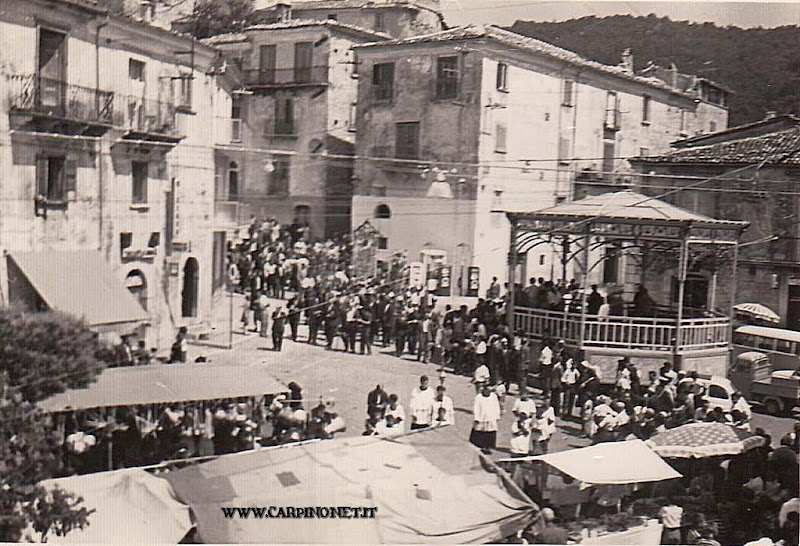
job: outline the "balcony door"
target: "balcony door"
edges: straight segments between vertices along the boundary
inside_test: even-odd
[[[66,33],[40,27],[39,31],[37,75],[38,79],[37,93],[37,101],[39,106],[61,111],[64,107],[66,92],[66,70],[67,66],[66,43]]]
[[[308,42],[295,43],[294,70],[294,79],[295,83],[308,83],[311,81],[312,71],[313,43]]]
[[[276,69],[276,46],[272,44],[268,45],[261,45],[259,48],[259,66],[258,70],[259,74],[258,79],[258,84],[268,84],[275,83]]]

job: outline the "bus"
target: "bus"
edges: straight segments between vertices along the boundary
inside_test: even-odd
[[[739,354],[749,351],[757,351],[765,354],[769,357],[773,370],[796,370],[800,368],[800,332],[791,330],[750,325],[746,325],[734,329],[732,343],[733,349],[731,362],[735,362]]]

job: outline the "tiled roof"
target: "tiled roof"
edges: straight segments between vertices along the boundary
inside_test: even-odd
[[[643,163],[671,163],[740,164],[758,164],[764,162],[768,164],[796,165],[800,166],[800,127],[785,130],[754,137],[744,138],[702,146],[696,146],[675,151],[664,155],[636,158],[631,161]]]
[[[412,8],[425,7],[424,4],[419,4],[413,0],[403,1],[381,1],[377,2],[373,0],[298,0],[286,2],[294,9],[298,10],[315,9],[353,9],[376,8],[399,7]]]
[[[324,27],[357,33],[376,39],[387,40],[391,38],[388,34],[332,20],[293,19],[291,20],[267,24],[257,24],[246,28],[244,32],[222,34],[205,39],[203,42],[210,45],[217,45],[227,43],[237,43],[247,41],[246,33],[251,31],[272,30],[280,30],[311,27]]]
[[[662,90],[682,97],[691,98],[691,95],[670,86],[658,78],[635,75],[628,72],[621,67],[607,65],[586,59],[573,52],[543,41],[489,25],[468,25],[430,34],[421,35],[403,39],[396,39],[380,42],[357,45],[356,48],[365,48],[398,45],[410,45],[424,43],[438,43],[472,39],[487,38],[495,40],[508,46],[543,55],[583,68],[587,68],[625,79]]]
[[[673,142],[672,147],[681,148],[702,144],[704,140],[714,140],[722,138],[730,138],[737,133],[749,132],[753,130],[758,130],[765,133],[770,132],[776,132],[793,125],[800,127],[800,119],[792,114],[783,114],[753,122],[724,129],[715,132],[696,135]],[[771,129],[769,125],[775,125]],[[784,124],[784,128],[779,126]]]

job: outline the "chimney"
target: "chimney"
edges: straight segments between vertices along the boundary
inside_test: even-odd
[[[678,89],[678,71],[677,66],[673,63],[671,63],[669,68],[670,74],[670,81],[669,83],[672,88]]]
[[[634,59],[633,54],[630,48],[627,48],[623,51],[620,66],[624,69],[626,73],[630,74],[634,74]]]

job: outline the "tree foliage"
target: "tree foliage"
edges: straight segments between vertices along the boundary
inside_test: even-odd
[[[204,38],[218,34],[240,30],[248,24],[253,10],[253,0],[199,0],[191,17],[193,22],[191,31],[196,38]]]
[[[673,62],[682,73],[700,75],[724,85],[736,92],[730,103],[730,126],[761,120],[768,111],[800,113],[800,26],[787,26],[770,29],[757,28],[719,27],[709,23],[697,24],[651,15],[646,17],[616,16],[600,18],[592,16],[562,22],[544,23],[517,20],[510,30],[546,41],[576,52],[585,57],[607,64],[618,65],[623,49],[633,49],[637,72],[650,61],[666,68]]]
[[[96,337],[83,323],[67,315],[51,312],[30,314],[14,311],[0,311],[0,374],[5,374],[9,385],[18,389],[25,400],[36,402],[67,389],[82,387],[93,381],[105,366],[99,358],[105,350]]]
[[[76,528],[85,527],[91,512],[80,506],[81,499],[56,488],[48,490],[40,485],[41,481],[55,476],[59,468],[60,442],[50,416],[42,412],[35,403],[51,395],[71,388],[83,386],[94,380],[104,366],[98,357],[103,351],[94,334],[79,321],[57,313],[39,313],[29,314],[0,309],[0,542],[16,542],[23,538],[26,529],[36,532],[40,541],[45,541],[50,533],[61,536]]]

